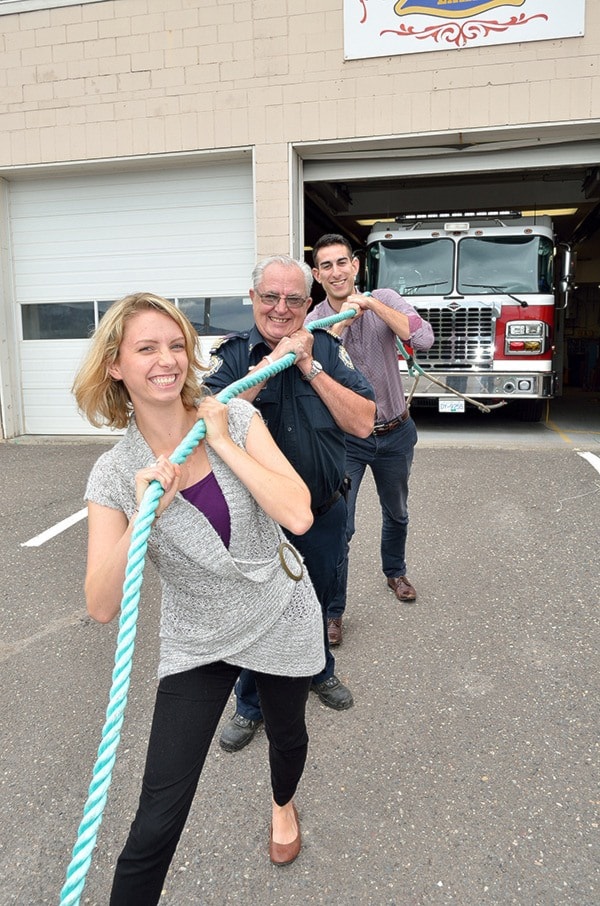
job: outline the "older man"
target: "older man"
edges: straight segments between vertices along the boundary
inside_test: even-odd
[[[312,274],[307,264],[285,256],[274,256],[259,262],[253,273],[252,299],[255,325],[248,333],[227,335],[211,352],[210,369],[203,383],[216,392],[246,375],[250,369],[266,365],[291,353],[297,355],[293,365],[242,394],[258,408],[276,442],[311,490],[314,518],[313,526],[302,536],[288,535],[303,557],[323,610],[326,665],[322,673],[314,677],[311,687],[323,704],[336,710],[345,710],[353,705],[353,695],[334,673],[335,663],[327,642],[327,609],[337,587],[336,571],[344,549],[347,517],[345,495],[345,435],[368,437],[373,430],[375,407],[372,388],[360,372],[355,369],[342,343],[325,330],[307,331],[303,323],[311,303]],[[262,720],[254,677],[250,671],[243,671],[236,685],[236,712],[223,730],[219,743],[227,751],[238,751],[250,742]]]

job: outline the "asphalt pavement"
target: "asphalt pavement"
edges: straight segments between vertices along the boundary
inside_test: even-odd
[[[261,730],[248,748],[231,756],[213,743],[188,824],[164,887],[163,906],[274,906],[312,904],[343,906],[534,906],[597,906],[600,902],[599,602],[600,482],[600,404],[589,394],[582,409],[571,400],[552,408],[543,423],[520,425],[504,412],[462,418],[414,410],[420,437],[412,476],[408,574],[419,592],[416,605],[400,605],[386,586],[379,567],[379,508],[370,478],[360,492],[357,534],[352,545],[349,598],[343,645],[336,651],[337,673],[355,694],[355,707],[339,714],[326,708],[311,694],[307,713],[311,741],[305,774],[297,798],[304,844],[297,862],[283,869],[270,865],[267,852],[270,804],[266,738]],[[38,546],[22,545],[81,510],[86,475],[107,442],[73,438],[25,438],[0,445],[0,554],[2,558],[0,653],[1,706],[0,906],[58,904],[92,775],[109,696],[118,626],[93,624],[85,614],[83,587],[87,523],[82,519]],[[81,903],[106,906],[114,865],[136,808],[156,682],[159,584],[150,564],[145,569],[131,681],[121,741],[102,822]]]

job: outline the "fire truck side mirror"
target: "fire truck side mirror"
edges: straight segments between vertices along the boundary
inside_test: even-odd
[[[558,284],[559,293],[562,298],[562,304],[559,308],[567,309],[570,293],[574,288],[574,256],[571,247],[567,244],[561,244],[560,248],[562,252],[561,259],[561,272]]]

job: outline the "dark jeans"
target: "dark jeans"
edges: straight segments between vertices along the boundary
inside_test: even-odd
[[[139,806],[126,843],[117,863],[109,906],[153,906],[158,903],[166,874],[187,818],[211,741],[240,669],[222,661],[161,679],[158,689]],[[269,758],[274,801],[282,806],[293,798],[305,764],[308,741],[305,719],[305,708],[311,678],[293,678],[255,673],[269,744]]]
[[[313,678],[313,683],[320,683],[334,675],[335,669],[335,660],[329,648],[327,632],[327,618],[328,610],[337,590],[337,569],[344,552],[347,512],[346,501],[341,497],[334,506],[324,514],[315,518],[313,526],[302,536],[286,533],[291,542],[302,555],[321,607],[323,618],[323,633],[326,663],[322,672]],[[243,670],[235,687],[237,712],[248,719],[257,720],[261,718],[261,710],[254,675],[251,671]]]
[[[365,439],[347,436],[346,472],[352,481],[348,496],[348,511],[346,539],[338,569],[338,585],[328,611],[328,618],[339,618],[345,612],[348,572],[349,543],[355,531],[355,518],[357,497],[367,466],[371,468],[382,511],[382,525],[380,550],[382,570],[386,577],[406,575],[406,544],[409,520],[408,509],[409,479],[417,436],[416,427],[412,418],[407,418],[398,428],[386,435],[377,437],[372,435]]]

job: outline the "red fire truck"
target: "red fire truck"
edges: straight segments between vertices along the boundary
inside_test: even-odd
[[[417,376],[405,375],[407,392],[414,391],[414,403],[437,404],[439,411],[464,411],[466,400],[441,387],[433,378],[469,398],[490,405],[511,401],[516,413],[522,420],[539,421],[545,401],[562,391],[563,323],[571,281],[572,260],[569,246],[556,246],[551,221],[546,215],[533,218],[511,215],[494,217],[478,215],[432,219],[398,218],[394,221],[376,223],[368,236],[365,266],[365,291],[387,286],[401,293],[432,325],[436,339],[430,351],[414,354],[418,367]],[[406,363],[400,358],[400,367],[406,369]]]

